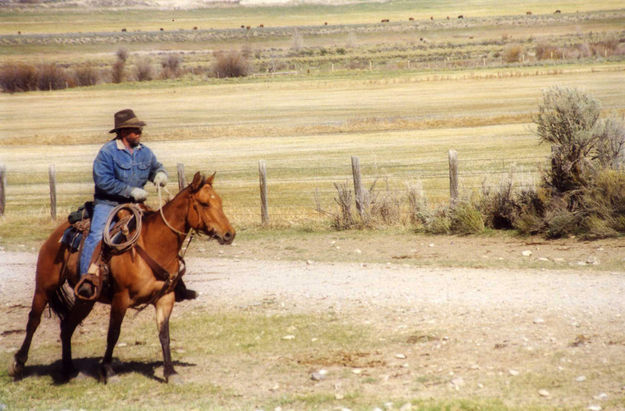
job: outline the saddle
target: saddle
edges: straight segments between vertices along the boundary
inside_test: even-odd
[[[110,281],[108,263],[112,254],[110,247],[98,246],[95,251],[98,255],[90,265],[87,274],[83,275],[74,287],[74,293],[80,299],[90,301],[98,299],[103,291],[107,291],[110,295],[112,290],[112,285]],[[77,253],[81,253],[86,238],[89,233],[94,204],[91,202],[87,202],[68,215],[68,221],[71,225],[64,232],[60,241],[66,245],[71,254]],[[115,234],[115,241],[121,241],[129,235],[129,223],[132,219],[131,216],[121,214],[115,224],[107,234]],[[86,297],[77,292],[84,283],[88,283],[93,290],[90,297]],[[80,265],[79,258],[76,264]]]

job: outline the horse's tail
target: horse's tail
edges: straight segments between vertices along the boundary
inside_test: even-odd
[[[63,281],[62,285],[55,290],[53,294],[49,300],[49,305],[53,312],[62,320],[70,313],[75,304],[75,295],[73,290],[67,281]]]

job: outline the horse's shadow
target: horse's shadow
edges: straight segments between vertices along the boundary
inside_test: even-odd
[[[95,357],[89,358],[76,358],[72,360],[76,371],[70,375],[63,373],[61,359],[49,364],[25,366],[23,372],[22,378],[26,378],[30,376],[51,376],[53,380],[53,385],[62,385],[67,383],[76,378],[92,378],[100,381],[100,363],[99,358]],[[115,374],[109,381],[112,381],[117,376],[133,373],[137,373],[161,383],[166,383],[165,379],[155,374],[155,370],[163,365],[163,361],[153,361],[149,362],[135,361],[127,361],[121,362],[115,359],[112,364]],[[173,361],[173,365],[177,367],[193,367],[197,364],[177,361]]]

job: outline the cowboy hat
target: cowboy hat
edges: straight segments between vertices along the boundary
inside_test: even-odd
[[[114,114],[114,128],[108,132],[111,133],[115,133],[119,130],[125,128],[140,128],[145,127],[146,123],[138,119],[132,109],[124,109]]]

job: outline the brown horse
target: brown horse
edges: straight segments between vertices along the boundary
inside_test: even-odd
[[[158,212],[146,213],[143,218],[141,232],[137,242],[158,264],[170,273],[178,273],[180,262],[178,255],[188,231],[195,230],[218,240],[219,244],[231,244],[235,236],[235,232],[223,212],[221,199],[213,189],[214,174],[207,179],[196,173],[192,182],[162,207],[162,214]],[[37,262],[35,291],[26,329],[26,335],[20,349],[15,355],[8,373],[16,379],[21,378],[33,335],[38,327],[43,310],[48,303],[61,319],[62,363],[64,376],[70,377],[76,373],[72,362],[71,349],[71,337],[77,325],[83,321],[93,308],[94,302],[77,300],[71,307],[59,295],[65,281],[75,285],[79,277],[77,260],[80,253],[71,254],[67,247],[59,241],[69,223],[64,223],[57,228],[41,247]],[[144,258],[131,250],[111,257],[109,263],[112,292],[99,297],[99,302],[110,304],[111,308],[106,350],[100,366],[100,377],[104,382],[114,373],[111,365],[113,350],[120,334],[121,325],[127,309],[144,304],[154,304],[164,363],[164,377],[166,381],[176,372],[172,363],[170,349],[169,320],[175,301],[174,291],[170,288],[163,294],[165,281],[159,280]]]

